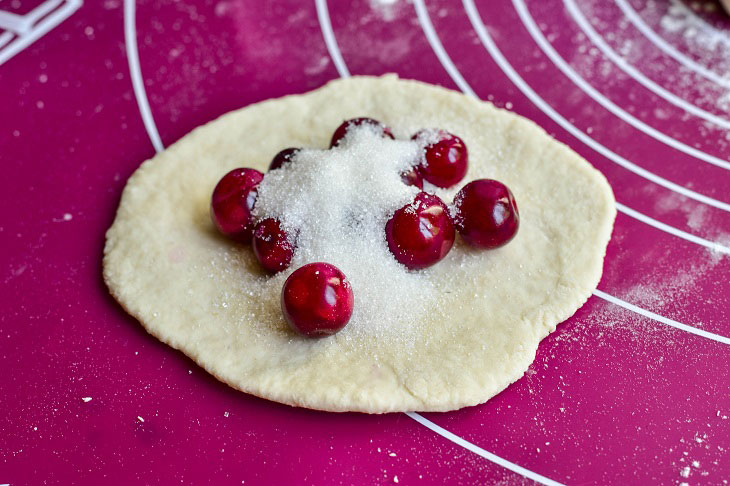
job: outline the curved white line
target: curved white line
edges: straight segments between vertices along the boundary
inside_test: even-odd
[[[467,14],[479,38],[492,57],[502,70],[519,89],[541,110],[567,131],[591,148],[615,163],[636,174],[661,186],[695,200],[722,210],[730,212],[730,204],[698,193],[672,182],[636,165],[607,148],[576,127],[560,114],[533,90],[516,71],[499,50],[489,34],[474,5],[473,0],[463,0]]]
[[[32,24],[49,13],[61,4],[63,0],[48,0],[29,12],[23,16],[25,22]]]
[[[601,93],[576,72],[558,53],[547,40],[535,22],[523,0],[511,0],[522,22],[533,39],[541,49],[550,59],[568,78],[593,99],[615,115],[639,130],[667,145],[682,152],[719,167],[730,170],[730,163],[685,144],[671,137],[638,119],[617,105]]]
[[[730,247],[725,246],[717,242],[710,241],[686,232],[672,226],[668,225],[635,210],[618,202],[616,204],[619,211],[650,226],[688,241],[705,247],[714,252],[730,255]]]
[[[14,13],[2,10],[0,10],[0,28],[21,34],[22,34],[30,30],[31,24],[25,17],[24,15]]]
[[[449,75],[462,92],[469,96],[480,99],[463,77],[446,52],[434,28],[427,11],[425,5],[422,1],[414,1],[414,6],[417,14],[418,20],[435,54]]]
[[[329,12],[326,0],[315,0],[315,3],[320,29],[323,35],[326,46],[340,77],[347,78],[350,74],[342,56],[332,28]]]
[[[19,35],[25,34],[31,30],[33,26],[38,20],[54,10],[63,3],[64,0],[46,0],[34,9],[24,14],[18,14],[3,10],[0,10],[0,26],[4,29],[12,31]]]
[[[141,72],[136,35],[135,9],[136,10],[135,0],[124,0],[124,32],[126,51],[133,88],[142,119],[146,130],[156,152],[162,152],[164,148],[151,112],[150,106],[147,97]]]
[[[577,6],[573,0],[563,0],[563,2],[569,12],[580,28],[589,38],[610,60],[631,77],[648,89],[669,102],[691,114],[701,118],[725,129],[730,129],[730,121],[706,111],[686,101],[665,89],[649,79],[620,56],[613,50],[593,28]]]
[[[507,469],[546,486],[562,486],[562,484],[504,459],[483,449],[443,428],[419,414],[414,412],[405,412],[409,417],[424,426],[452,442],[478,455]]]
[[[56,10],[39,22],[29,30],[19,35],[10,43],[4,46],[0,53],[0,65],[1,65],[40,38],[69,17],[78,9],[82,6],[83,0],[67,0],[66,4]],[[42,5],[36,8],[35,12],[37,12],[44,6]],[[48,12],[40,12],[44,14]],[[4,37],[4,40],[9,38]]]
[[[615,2],[632,24],[652,43],[661,50],[687,68],[725,88],[730,90],[730,79],[723,77],[715,72],[700,64],[682,53],[666,41],[647,25],[642,18],[626,0],[615,0]]]
[[[681,323],[677,321],[667,318],[632,304],[617,298],[600,290],[596,289],[592,294],[614,304],[622,307],[628,310],[664,324],[681,330],[690,333],[725,344],[730,345],[730,338]]]
[[[13,33],[9,31],[6,31],[1,34],[0,35],[0,50],[4,46],[14,37]]]

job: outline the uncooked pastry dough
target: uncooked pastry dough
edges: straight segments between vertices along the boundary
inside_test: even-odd
[[[107,233],[103,275],[113,295],[149,332],[174,348],[180,349],[218,379],[242,391],[287,404],[324,410],[378,413],[397,411],[446,411],[485,402],[523,375],[534,358],[538,343],[585,302],[601,277],[603,259],[615,216],[615,201],[606,179],[588,163],[527,119],[449,90],[392,76],[358,77],[334,81],[313,92],[266,101],[227,114],[195,130],[141,166],[127,182],[114,224]],[[217,234],[208,215],[211,191],[220,177],[235,166],[250,166],[263,171],[276,151],[289,146],[327,147],[332,131],[345,119],[364,115],[383,121],[403,138],[423,127],[442,127],[462,137],[470,151],[470,169],[465,180],[490,176],[510,186],[521,210],[521,227],[515,240],[495,251],[474,251],[458,243],[446,259],[422,274],[444,287],[436,310],[408,340],[342,333],[330,338],[315,340],[298,337],[287,329],[278,308],[278,294],[265,299],[244,291],[265,279],[248,248],[237,246]],[[357,302],[364,306],[384,303]]]

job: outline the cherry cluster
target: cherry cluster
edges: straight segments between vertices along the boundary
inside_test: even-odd
[[[519,213],[512,192],[498,180],[477,179],[463,186],[454,199],[451,211],[441,198],[424,190],[424,182],[439,188],[451,188],[463,180],[468,168],[468,153],[466,144],[457,136],[441,129],[419,131],[410,138],[422,147],[420,160],[400,176],[405,184],[421,189],[411,203],[397,210],[386,224],[384,230],[388,246],[396,260],[412,270],[426,268],[442,260],[452,248],[457,230],[467,244],[478,248],[491,249],[501,247],[513,238],[519,228]],[[221,233],[238,242],[252,245],[255,256],[265,270],[274,274],[290,266],[296,245],[294,237],[286,232],[278,220],[271,218],[256,221],[252,213],[256,200],[258,186],[265,175],[252,168],[237,168],[226,174],[215,187],[211,203],[211,218]],[[307,336],[318,336],[334,334],[345,326],[352,315],[354,304],[352,287],[344,274],[334,265],[318,262],[305,265],[293,272],[284,283],[281,296],[281,306],[285,319],[295,331]],[[385,138],[395,139],[392,130],[373,118],[355,118],[342,123],[333,134],[330,147],[336,146],[353,126],[370,125]],[[287,148],[276,155],[270,164],[269,171],[277,169],[293,162],[299,148]]]

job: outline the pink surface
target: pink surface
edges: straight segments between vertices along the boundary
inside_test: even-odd
[[[0,384],[0,484],[79,483],[345,483],[441,483],[531,482],[445,439],[402,414],[376,416],[328,414],[292,408],[249,397],[218,383],[190,360],[152,338],[109,297],[101,278],[101,252],[123,185],[134,169],[154,152],[138,108],[126,58],[122,0],[89,1],[57,27],[0,66],[0,161],[7,172],[0,182],[0,352],[3,374]],[[561,483],[720,484],[730,479],[730,347],[725,343],[681,331],[595,297],[542,343],[528,374],[484,406],[425,417],[489,452]],[[314,2],[236,0],[216,1],[144,1],[137,3],[137,38],[145,88],[163,144],[170,144],[198,125],[254,101],[313,89],[338,75],[324,42]],[[730,259],[621,213],[618,217],[599,289],[646,310],[720,336],[730,336]],[[632,127],[585,94],[539,49],[508,0],[478,0],[474,3],[496,44],[521,77],[555,110],[602,145],[658,176],[724,203],[730,203],[730,172],[679,151]],[[505,75],[481,43],[459,0],[428,0],[427,10],[444,48],[475,94],[530,118],[583,155],[609,178],[620,203],[677,229],[730,247],[730,216],[726,210],[688,199],[632,173],[579,141],[532,103]],[[726,161],[730,133],[684,111],[641,85],[594,49],[560,1],[527,1],[527,8],[556,51],[590,84],[636,118],[687,145]],[[329,7],[334,34],[347,67],[354,74],[396,73],[457,89],[430,46],[411,3],[382,1],[332,2]],[[656,83],[705,111],[728,118],[722,89],[678,64],[629,24],[613,1],[577,0],[578,6],[608,43]],[[681,52],[722,72],[724,59],[702,54],[690,38],[660,22],[670,5],[664,1],[630,0],[645,22]],[[730,36],[730,21],[700,1],[699,19]],[[25,13],[24,3],[2,0],[0,9]]]

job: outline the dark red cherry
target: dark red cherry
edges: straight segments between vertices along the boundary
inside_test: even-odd
[[[377,129],[382,132],[383,138],[387,137],[391,139],[395,138],[389,128],[373,118],[361,117],[344,121],[334,132],[331,141],[330,147],[333,147],[339,143],[339,141],[345,137],[349,129],[354,126],[360,126],[364,124],[368,124],[373,126]]]
[[[354,297],[351,285],[344,274],[334,265],[319,262],[307,264],[294,271],[284,283],[281,296],[281,306],[284,317],[291,327],[300,334],[311,337],[331,335],[339,331],[348,323],[353,311]]]
[[[425,144],[425,159],[422,164],[420,170],[425,180],[438,187],[447,188],[455,185],[463,179],[468,169],[468,155],[467,148],[463,141],[457,136],[443,130],[422,130],[413,135],[412,139]]]
[[[250,243],[252,235],[254,223],[251,212],[256,201],[258,185],[263,178],[263,174],[256,170],[248,168],[237,168],[226,174],[218,183],[213,192],[211,202],[211,217],[214,223],[221,233],[241,243]]]
[[[275,155],[270,164],[268,170],[270,171],[281,167],[291,162],[293,156],[302,149],[296,148],[288,148],[281,151]]]
[[[466,184],[457,194],[454,200],[455,213],[455,225],[466,242],[475,247],[491,249],[499,247],[510,241],[515,235],[519,227],[519,214],[516,202],[512,193],[505,185],[498,181],[487,179],[479,179]]]
[[[269,272],[275,273],[285,269],[290,265],[294,250],[294,246],[288,234],[282,229],[279,221],[272,218],[268,218],[259,222],[254,229],[252,244],[253,250],[256,257],[263,268]]]
[[[415,198],[413,202],[396,211],[392,218],[386,224],[386,237],[390,250],[398,261],[411,269],[418,269],[428,267],[443,259],[450,250],[454,242],[455,236],[455,231],[446,206],[442,200],[436,196],[421,191]]]
[[[417,167],[412,167],[406,171],[401,173],[401,178],[405,184],[410,186],[414,186],[420,189],[423,189],[423,178],[420,172]]]

